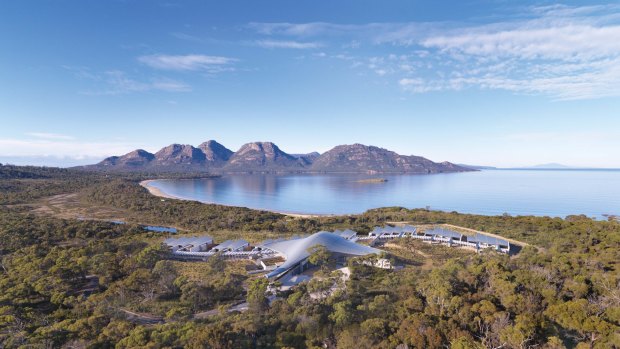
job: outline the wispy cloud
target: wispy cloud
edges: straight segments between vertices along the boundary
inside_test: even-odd
[[[95,94],[121,94],[139,92],[155,91],[176,92],[190,92],[192,87],[182,82],[165,78],[154,78],[146,81],[142,81],[131,78],[123,71],[113,71],[104,72],[104,80],[108,86],[105,90],[92,93]]]
[[[553,26],[532,28],[523,23],[514,28],[496,31],[483,28],[475,28],[467,30],[464,34],[458,34],[434,36],[425,39],[420,42],[423,47],[439,49],[441,53],[460,54],[483,57],[491,59],[499,59],[507,57],[515,57],[526,60],[541,59],[559,59],[569,61],[578,61],[594,59],[618,54],[620,50],[620,26],[595,27],[591,25],[572,23],[560,26]]]
[[[298,23],[255,23],[249,23],[248,28],[255,31],[259,34],[274,37],[278,36],[300,38],[323,37],[340,38],[347,41],[343,45],[348,48],[359,48],[362,41],[374,43],[382,43],[399,41],[404,38],[411,40],[414,38],[422,38],[424,34],[429,32],[434,28],[440,28],[443,24],[435,23],[378,23],[356,24],[343,24],[320,22]]]
[[[601,7],[572,8],[561,6],[531,9],[538,17],[520,21],[461,28],[438,35],[432,35],[420,41],[418,45],[435,52],[432,62],[444,65],[446,74],[444,78],[431,77],[424,82],[436,86],[436,90],[449,90],[476,87],[484,89],[499,89],[528,94],[545,95],[557,100],[570,100],[620,96],[620,40],[620,25],[614,24],[620,14],[618,7],[605,7],[605,14],[600,14]]]
[[[436,85],[440,89],[449,89],[475,87],[486,89],[500,89],[529,94],[543,94],[558,100],[585,99],[620,95],[620,43],[617,39],[620,35],[620,26],[607,26],[601,27],[588,24],[569,23],[558,26],[552,24],[558,19],[552,19],[545,27],[543,21],[537,21],[538,27],[531,27],[529,22],[518,23],[514,28],[499,30],[484,28],[472,28],[461,30],[461,34],[432,36],[420,42],[421,46],[435,51],[432,63],[444,65],[445,78],[432,77],[427,79],[428,84]]]
[[[74,137],[66,135],[58,134],[54,133],[36,132],[30,132],[25,135],[41,139],[58,140],[72,140],[75,138]]]
[[[285,41],[279,40],[259,40],[254,43],[260,47],[273,49],[272,48],[298,49],[314,49],[322,47],[323,45],[319,43],[313,42],[303,42],[293,41],[283,40]]]
[[[252,22],[247,27],[261,35],[304,38],[328,36],[331,37],[340,37],[349,41],[346,45],[358,47],[360,43],[356,38],[351,41],[351,37],[357,37],[365,41],[369,40],[376,41],[381,39],[385,35],[407,29],[411,32],[428,24],[412,23],[379,23],[357,24],[344,24],[321,22],[297,23],[264,23]]]
[[[142,78],[131,77],[123,71],[117,70],[111,70],[103,72],[96,72],[84,67],[72,68],[74,67],[64,67],[73,72],[78,78],[96,83],[96,87],[80,92],[85,95],[113,95],[153,91],[176,92],[188,92],[192,90],[190,86],[183,82],[167,78],[158,77]]]
[[[193,35],[181,32],[171,32],[173,33],[169,34],[178,39],[192,42],[201,43],[205,43],[208,41],[203,38]]]
[[[86,67],[78,67],[64,66],[64,68],[74,73],[77,78],[92,82],[95,86],[86,90],[79,92],[84,95],[113,95],[153,91],[176,92],[188,92],[192,90],[190,86],[184,82],[164,77],[136,77],[128,75],[126,72],[119,70],[110,70],[102,72],[92,70]]]
[[[475,25],[443,22],[427,23],[373,23],[354,25],[318,22],[306,23],[252,23],[248,26],[258,33],[272,38],[340,40],[345,44],[351,42],[381,45],[382,56],[365,57],[346,52],[356,70],[365,67],[383,79],[390,78],[406,92],[417,93],[474,88],[483,89],[506,90],[521,94],[543,95],[555,100],[568,100],[620,96],[620,9],[620,5],[608,5],[575,7],[559,5],[523,8],[501,21]],[[333,53],[327,57],[339,57]]]
[[[304,36],[313,36],[325,34],[334,31],[330,29],[343,27],[343,25],[319,22],[305,23],[272,23],[252,22],[247,26],[251,29],[262,35],[279,35],[303,37]]]
[[[220,56],[213,56],[193,54],[187,55],[171,55],[158,54],[154,55],[139,56],[137,60],[155,69],[184,71],[200,71],[217,72],[222,71],[222,66],[229,65],[237,61],[237,59]]]

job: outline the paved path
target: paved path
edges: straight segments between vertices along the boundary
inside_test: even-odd
[[[217,315],[220,313],[219,309],[211,309],[211,310],[194,314],[193,317],[196,319],[203,319],[208,318],[208,317]],[[234,305],[229,308],[228,308],[227,312],[232,312],[236,311],[243,312],[248,310],[249,306],[247,302],[243,302]]]
[[[126,309],[121,308],[120,311],[121,311],[127,315],[128,320],[134,322],[142,324],[154,324],[164,322],[162,317],[150,314],[137,313]]]

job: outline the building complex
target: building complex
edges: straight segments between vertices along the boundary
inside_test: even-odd
[[[254,246],[244,240],[228,240],[216,245],[212,238],[207,236],[170,238],[163,242],[169,247],[174,258],[186,260],[205,260],[210,257],[216,255],[229,259],[253,259],[262,266],[268,278],[277,279],[288,273],[298,273],[309,267],[308,259],[314,246],[324,246],[333,257],[343,262],[349,257],[379,254],[381,250],[373,247],[388,239],[407,238],[417,239],[432,244],[441,244],[453,247],[464,247],[479,251],[486,249],[492,249],[502,253],[510,253],[511,245],[507,240],[483,234],[478,232],[474,234],[463,234],[459,232],[438,227],[423,229],[409,225],[393,226],[376,227],[367,235],[360,235],[352,230],[337,230],[333,232],[320,231],[311,235],[286,239],[267,240]],[[378,267],[386,267],[387,263],[383,261]],[[278,261],[274,264],[268,265],[267,261]],[[361,244],[357,242],[365,242],[368,244]]]

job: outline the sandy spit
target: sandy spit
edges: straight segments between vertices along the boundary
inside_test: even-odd
[[[158,188],[155,187],[148,184],[156,180],[144,180],[139,183],[142,187],[146,188],[149,192],[151,194],[155,196],[171,199],[181,199],[182,201],[182,198],[176,197],[165,193]]]

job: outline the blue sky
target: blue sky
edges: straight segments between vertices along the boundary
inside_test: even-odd
[[[571,1],[566,3],[489,1],[150,1],[0,1],[0,162],[58,165],[90,163],[138,148],[154,151],[173,142],[196,145],[212,138],[235,150],[248,141],[273,141],[289,153],[325,151],[339,144],[360,143],[376,145],[405,154],[423,155],[433,160],[510,167],[555,162],[576,166],[620,168],[620,2]]]

